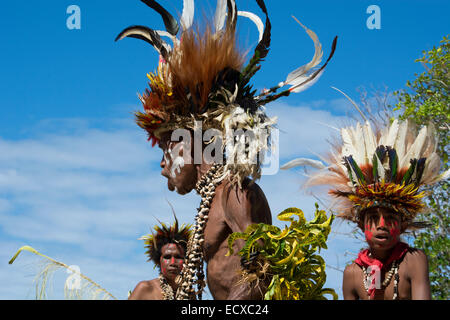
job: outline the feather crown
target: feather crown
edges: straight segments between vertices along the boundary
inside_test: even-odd
[[[414,222],[415,216],[426,208],[424,201],[425,193],[422,188],[427,185],[432,185],[443,179],[448,179],[449,171],[439,174],[440,168],[440,159],[436,151],[437,145],[436,133],[433,124],[423,126],[419,131],[416,124],[409,120],[401,122],[396,119],[383,129],[373,131],[371,125],[367,120],[364,124],[358,123],[352,127],[341,128],[340,133],[342,143],[333,145],[333,151],[329,156],[327,166],[323,166],[307,180],[305,186],[322,185],[328,185],[333,188],[328,192],[337,198],[336,209],[339,213],[339,217],[359,223],[364,210],[373,207],[384,207],[390,209],[399,214],[409,228],[419,227],[421,223]],[[286,169],[307,163],[296,159],[281,168]]]
[[[218,0],[214,20],[201,32],[193,27],[194,9],[194,0],[185,0],[180,23],[155,0],[140,0],[160,14],[166,27],[166,31],[154,30],[144,26],[132,26],[125,29],[117,36],[116,41],[129,37],[140,39],[149,43],[157,50],[160,56],[157,72],[148,74],[149,86],[140,98],[145,110],[134,113],[137,124],[146,131],[153,146],[158,142],[164,132],[169,132],[179,128],[194,129],[196,121],[201,121],[203,130],[216,129],[223,133],[222,148],[235,141],[231,131],[240,129],[253,131],[255,138],[250,141],[249,149],[261,154],[270,148],[270,133],[276,122],[275,118],[268,118],[262,106],[290,93],[304,91],[319,79],[336,48],[337,37],[333,40],[332,49],[327,61],[319,68],[323,55],[322,47],[316,34],[301,24],[314,43],[315,53],[311,61],[288,74],[286,80],[258,95],[249,83],[254,74],[261,68],[261,63],[268,53],[271,39],[271,25],[264,0],[255,0],[265,17],[265,25],[256,14],[245,11],[238,11],[235,0]],[[238,50],[236,39],[236,25],[238,16],[249,18],[257,26],[259,33],[259,41],[249,62],[244,67],[245,55]],[[261,161],[254,163],[253,159],[243,160],[243,166],[227,166],[226,172],[239,175],[239,182],[247,175],[257,180],[260,176]],[[165,42],[161,37],[167,37],[172,40],[173,46]],[[181,25],[180,39],[176,37],[180,30]],[[280,92],[277,90],[289,86]]]
[[[161,250],[164,245],[170,243],[174,243],[178,244],[182,246],[185,252],[189,238],[192,232],[191,229],[191,225],[187,225],[183,224],[180,228],[176,217],[175,216],[175,221],[173,225],[169,226],[165,224],[160,222],[161,226],[156,225],[154,228],[155,233],[152,232],[139,238],[139,240],[144,240],[144,245],[147,250],[145,254],[149,257],[148,261],[153,261],[156,267],[160,265]]]

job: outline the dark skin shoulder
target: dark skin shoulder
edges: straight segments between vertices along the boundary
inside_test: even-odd
[[[358,300],[362,296],[360,290],[358,290],[359,284],[362,280],[363,274],[361,269],[356,263],[352,263],[345,268],[343,278],[343,295],[345,300]]]
[[[247,178],[243,183],[241,190],[236,186],[231,186],[227,183],[222,190],[222,206],[224,206],[225,220],[232,230],[240,230],[241,233],[247,228],[249,224],[258,223],[272,224],[272,218],[267,200],[261,188],[257,184]]]
[[[411,247],[402,260],[399,265],[399,271],[398,298],[402,300],[427,300],[431,299],[428,272],[428,263],[426,255],[420,250]],[[343,280],[343,294],[345,300],[368,300],[368,295],[364,287],[363,279],[364,277],[362,268],[354,262],[345,268]],[[394,282],[392,279],[385,289],[377,289],[375,295],[375,300],[392,300],[394,293]],[[386,272],[381,272],[381,276],[383,280]]]
[[[428,261],[427,257],[423,251],[415,248],[411,248],[406,254],[403,262],[406,267],[406,276],[410,283],[411,289],[411,300],[431,300],[431,295],[429,281],[429,276]]]
[[[128,300],[163,300],[162,291],[158,278],[144,281],[139,282],[131,294],[128,298]]]
[[[242,240],[238,240],[233,247],[235,253],[230,257],[225,256],[228,251],[228,238],[231,233],[236,232],[244,232],[249,225],[262,222],[270,224],[272,221],[270,209],[266,198],[263,192],[258,185],[250,180],[244,180],[241,190],[238,186],[231,186],[228,182],[224,182],[216,188],[216,195],[211,206],[207,225],[205,229],[205,259],[207,263],[207,274],[208,286],[214,298],[222,300],[227,299],[233,300],[248,299],[262,299],[261,288],[249,288],[247,284],[241,285],[236,285],[239,278],[238,273],[241,267],[240,262],[240,257],[236,254],[242,247],[244,243]]]

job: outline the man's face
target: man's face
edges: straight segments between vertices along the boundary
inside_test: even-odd
[[[393,248],[399,241],[402,230],[401,219],[399,215],[385,208],[379,207],[367,209],[364,215],[364,231],[366,239],[370,247],[376,249],[383,249],[387,250]]]
[[[162,247],[161,251],[160,264],[161,272],[166,279],[173,280],[179,275],[183,267],[184,256],[184,252],[183,248],[179,245],[174,243],[168,243]]]
[[[168,179],[168,189],[171,191],[176,191],[180,194],[186,194],[194,189],[197,181],[197,171],[192,159],[191,150],[185,150],[188,145],[181,142],[171,142],[171,133],[166,133],[161,138],[159,145],[163,152],[163,156],[160,165],[162,169],[161,174]],[[182,157],[190,159],[189,163],[185,163]]]

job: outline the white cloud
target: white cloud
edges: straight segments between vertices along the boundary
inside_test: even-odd
[[[73,122],[67,121],[76,129],[72,130],[54,128],[51,121],[39,124],[39,133],[32,138],[14,141],[0,138],[0,219],[1,259],[6,262],[20,246],[27,244],[56,259],[66,263],[79,265],[83,272],[122,299],[140,280],[154,278],[157,274],[151,263],[147,263],[142,242],[136,239],[147,232],[156,222],[156,218],[165,222],[171,222],[172,216],[167,200],[173,205],[181,223],[192,223],[200,198],[193,193],[183,196],[168,191],[165,177],[161,177],[159,165],[161,152],[157,147],[151,149],[140,129],[112,120],[114,127],[106,129],[94,128],[88,122],[78,119]],[[326,139],[330,129],[317,123],[321,122],[337,127],[342,119],[329,112],[306,106],[293,107],[284,104],[270,105],[270,113],[279,117],[280,128],[286,133],[280,133],[282,159],[288,160],[299,156],[314,156],[311,152],[322,152],[327,149]],[[275,215],[287,207],[295,206],[304,210],[308,218],[312,217],[316,199],[299,191],[303,176],[293,171],[281,171],[275,176],[263,176],[259,183],[266,195],[272,211],[274,224],[280,225]],[[32,284],[32,278],[26,277],[21,267],[0,264],[0,280],[3,284],[0,294],[1,299],[24,299]],[[329,250],[324,252],[328,264],[336,266],[336,254],[343,263],[343,252],[355,247],[351,239],[330,237]],[[342,275],[330,269],[328,285],[338,289]],[[310,104],[323,106],[325,101]],[[17,260],[28,261],[29,257],[21,257]],[[347,230],[344,225],[335,230]]]
[[[324,101],[310,103],[293,106],[276,102],[270,105],[267,109],[268,116],[278,116],[278,122],[277,124],[280,131],[279,137],[280,141],[280,159],[288,159],[301,156],[314,157],[314,154],[319,154],[325,152],[328,146],[326,141],[332,135],[336,135],[337,131],[332,127],[339,128],[346,121],[344,117],[334,115],[330,112],[323,109],[329,105]],[[329,104],[337,105],[346,102],[340,100],[330,102]]]

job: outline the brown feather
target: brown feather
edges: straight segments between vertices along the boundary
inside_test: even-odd
[[[209,94],[215,78],[217,74],[225,68],[229,68],[240,71],[244,62],[245,56],[238,50],[235,33],[228,30],[220,34],[214,34],[210,25],[207,24],[205,32],[200,32],[198,28],[191,28],[183,33],[181,41],[179,45],[175,47],[169,60],[170,72],[172,79],[172,86],[176,92],[177,96],[186,96],[186,91],[191,92],[193,102],[196,109],[200,109],[207,103]]]

